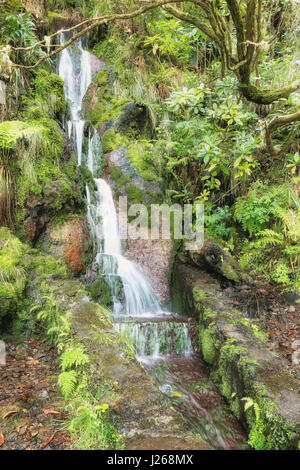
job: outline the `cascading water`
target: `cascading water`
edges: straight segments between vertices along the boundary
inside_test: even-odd
[[[90,192],[86,187],[88,208],[88,220],[93,234],[96,240],[97,253],[96,261],[101,268],[101,273],[109,282],[114,300],[114,313],[132,316],[161,312],[162,310],[155,295],[144,277],[137,269],[134,263],[124,257],[121,252],[121,243],[118,231],[118,220],[110,186],[102,178],[95,178],[96,193],[96,200],[93,204]],[[94,151],[97,144],[95,141],[97,132],[90,125],[86,163],[82,159],[83,150],[85,122],[82,118],[82,104],[84,96],[92,80],[90,54],[82,48],[81,39],[73,46],[62,51],[59,63],[59,75],[63,78],[66,99],[70,109],[70,118],[67,123],[68,134],[76,143],[78,165],[85,164],[95,177]],[[121,280],[125,299],[124,307],[115,294],[116,279]],[[61,35],[61,42],[65,41],[65,35]]]
[[[84,129],[85,121],[81,118],[82,102],[85,94],[92,79],[92,72],[89,57],[89,53],[83,49],[81,39],[79,39],[76,45],[69,49],[64,49],[61,53],[59,64],[59,74],[64,81],[65,96],[70,108],[70,118],[67,123],[68,133],[69,137],[72,137],[76,145],[78,166],[82,164],[82,153]],[[79,55],[80,59],[77,61],[72,60],[72,51]],[[65,37],[63,33],[61,36],[61,43],[65,43]]]
[[[85,165],[93,174],[96,190],[95,195],[91,194],[88,185],[86,186],[87,216],[97,253],[96,261],[100,275],[104,276],[110,286],[114,303],[114,312],[115,326],[118,331],[129,336],[135,345],[138,359],[143,363],[160,387],[161,392],[174,399],[174,406],[182,412],[192,430],[199,433],[216,448],[239,448],[245,437],[228,409],[219,416],[215,416],[211,409],[212,398],[219,404],[222,400],[215,389],[213,394],[209,388],[208,373],[204,372],[199,358],[194,356],[187,321],[162,310],[156,297],[144,276],[139,272],[134,263],[123,256],[120,238],[118,231],[117,214],[110,186],[99,175],[102,164],[102,146],[97,131],[89,124],[87,125],[82,116],[82,105],[85,94],[93,78],[90,55],[82,46],[80,39],[71,46],[61,52],[58,70],[59,74],[64,80],[65,96],[69,106],[69,117],[65,125],[68,135],[75,142],[78,165]],[[65,35],[61,35],[61,42],[65,41]],[[120,284],[123,294],[120,298]]]

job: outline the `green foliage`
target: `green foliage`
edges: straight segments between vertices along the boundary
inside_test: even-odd
[[[122,136],[118,133],[117,133],[112,129],[108,129],[104,134],[102,137],[102,142],[103,152],[106,153],[110,152],[118,148],[126,148],[128,144],[128,140],[126,136]]]
[[[230,209],[227,205],[223,207],[219,207],[215,209],[208,210],[205,216],[205,226],[207,233],[211,235],[216,241],[228,240],[230,236],[235,230],[231,225],[232,214]]]
[[[129,145],[126,154],[129,158],[132,164],[137,170],[140,175],[147,181],[161,181],[161,179],[157,173],[157,169],[151,153],[151,144],[148,143],[148,141],[138,141],[140,142],[135,142]]]
[[[186,113],[190,115],[197,114],[201,111],[201,106],[203,102],[206,95],[211,93],[209,89],[204,87],[203,82],[200,85],[194,88],[190,88],[184,87],[178,89],[171,93],[169,98],[166,101],[167,106],[170,111],[174,113],[180,111]]]
[[[4,227],[0,227],[0,304],[1,302],[0,314],[1,328],[2,326],[2,322],[8,323],[17,318],[19,309],[21,310],[23,300],[23,296],[27,278],[26,271],[28,264],[26,261],[26,257],[29,253],[29,247],[13,236],[9,230]]]
[[[255,450],[286,450],[290,448],[292,440],[295,438],[295,434],[292,430],[292,425],[287,422],[283,421],[281,417],[276,413],[274,404],[263,398],[258,397],[258,402],[248,397],[247,397],[243,399],[245,402],[245,410],[250,424],[249,443]]]
[[[82,3],[81,0],[48,0],[49,8],[54,9],[62,9],[75,8],[81,6]]]
[[[88,291],[91,297],[94,301],[98,301],[105,307],[109,307],[112,305],[112,301],[111,292],[109,287],[107,283],[104,279],[99,279],[87,286]]]
[[[152,52],[154,55],[169,56],[174,57],[176,60],[185,62],[188,61],[192,54],[194,44],[201,33],[196,27],[183,23],[179,20],[161,15],[157,20],[153,19],[150,23],[150,32],[155,32],[155,36],[148,36],[144,41],[144,45],[152,45]]]
[[[262,271],[268,279],[284,286],[294,284],[295,289],[299,289],[299,260],[300,246],[299,201],[292,187],[288,184],[268,186],[258,182],[253,185],[247,196],[239,198],[236,203],[234,216],[251,235],[250,241],[246,241],[243,246],[240,261],[242,266]]]
[[[260,141],[260,136],[255,135],[255,129],[249,126],[255,121],[256,115],[249,111],[242,102],[238,102],[232,94],[228,98],[228,88],[226,80],[216,82],[214,90],[210,90],[202,83],[198,84],[194,78],[194,86],[181,87],[174,91],[166,101],[167,110],[172,116],[163,120],[158,128],[158,139],[151,152],[160,154],[160,158],[166,160],[162,165],[164,178],[170,185],[172,190],[181,191],[189,184],[195,199],[203,194],[207,197],[211,197],[223,190],[234,181],[235,185],[247,181],[259,164],[254,156]]]
[[[68,427],[70,434],[74,441],[76,450],[103,449],[123,449],[124,447],[121,437],[115,428],[108,419],[109,408],[107,404],[99,405],[97,401],[87,393],[81,400],[74,400],[74,402],[69,405],[72,410],[73,417]]]
[[[0,20],[1,38],[1,42],[15,46],[30,46],[34,44],[36,40],[35,31],[35,26],[29,13],[23,11],[24,8],[22,3],[18,1],[13,2],[10,0],[1,5]]]
[[[76,388],[77,382],[78,384],[78,379],[76,371],[72,370],[68,371],[66,371],[61,373],[58,378],[58,384],[62,393],[65,398],[69,398],[74,392]]]
[[[48,117],[53,117],[64,110],[65,105],[64,86],[63,80],[56,74],[43,69],[39,69],[36,76],[35,80],[33,81],[35,101],[31,102],[28,112],[34,118],[34,113],[38,113],[40,107],[40,112]]]
[[[61,356],[60,361],[61,359],[61,367],[64,373],[65,372],[69,369],[74,368],[84,367],[83,366],[89,363],[89,358],[85,352],[82,346],[80,346],[65,351]]]
[[[137,204],[142,204],[143,202],[143,191],[137,187],[132,183],[130,183],[126,186],[125,190],[126,194],[127,194],[128,198],[132,203]]]

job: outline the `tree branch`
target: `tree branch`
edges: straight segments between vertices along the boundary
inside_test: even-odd
[[[49,38],[47,39],[55,37],[60,34],[65,32],[69,32],[78,28],[90,22],[93,23],[87,26],[77,33],[70,38],[67,42],[60,46],[55,50],[50,53],[46,54],[42,57],[33,65],[27,66],[20,64],[11,63],[10,65],[18,68],[29,69],[35,68],[41,63],[57,54],[77,40],[77,39],[96,27],[100,26],[102,24],[108,23],[119,20],[130,19],[140,15],[152,9],[165,5],[169,3],[182,3],[184,0],[156,0],[158,1],[148,3],[142,6],[138,9],[132,12],[121,14],[109,15],[105,15],[85,20],[85,21],[68,29],[58,31],[47,37]],[[40,46],[45,45],[43,46],[47,47],[45,38],[44,40],[37,43],[32,46],[30,46],[28,50],[33,49],[39,45]]]
[[[245,98],[257,104],[270,104],[282,98],[286,98],[292,93],[300,89],[300,80],[296,80],[289,85],[281,88],[273,89],[261,89],[252,84],[246,85],[242,83],[240,87],[241,92]]]
[[[267,148],[269,152],[272,156],[276,156],[280,153],[280,149],[281,148],[277,149],[274,147],[271,134],[274,131],[280,127],[285,126],[292,123],[300,120],[300,110],[296,112],[291,114],[280,116],[278,116],[272,119],[268,125],[267,124],[265,129],[266,133],[266,140]]]

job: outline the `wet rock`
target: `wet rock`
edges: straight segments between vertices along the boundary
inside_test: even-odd
[[[60,225],[56,225],[52,223],[48,225],[47,229],[41,238],[41,243],[44,250],[48,253],[57,258],[63,257],[66,261],[70,269],[76,274],[81,273],[86,264],[86,250],[89,245],[90,239],[90,235],[86,219],[85,217],[81,219],[76,218],[69,220]]]
[[[27,211],[28,215],[24,222],[25,233],[29,239],[33,242],[39,237],[45,227],[46,224],[49,220],[49,216],[44,213],[44,203],[38,196],[34,195],[30,195],[27,200],[25,204]]]
[[[244,282],[250,280],[249,276],[240,268],[237,262],[230,254],[226,252],[215,242],[207,238],[206,239],[202,247],[202,248],[196,251],[190,251],[189,254],[190,259],[194,265],[229,281],[236,283]]]
[[[150,439],[164,439],[168,444],[168,449],[178,448],[179,442],[184,443],[184,449],[210,449],[208,445],[202,441],[195,438],[187,432],[183,417],[170,406],[165,404],[165,397],[156,387],[143,367],[137,361],[132,350],[128,349],[123,339],[113,327],[106,310],[94,302],[86,302],[87,293],[80,282],[75,280],[50,280],[51,287],[60,301],[60,308],[71,313],[71,321],[74,337],[82,342],[90,358],[91,369],[85,371],[89,375],[90,393],[97,394],[99,384],[108,383],[112,398],[108,396],[106,400],[110,407],[112,420],[118,429],[124,430],[126,446],[135,448],[139,439],[144,440],[144,446]]]
[[[125,106],[120,116],[118,117],[113,126],[115,131],[121,134],[126,135],[132,132],[133,130],[146,138],[153,138],[153,126],[148,108],[147,106],[141,103],[137,103],[133,102]]]
[[[135,186],[138,190],[142,192],[142,196],[144,204],[151,204],[161,197],[162,193],[164,190],[164,185],[162,182],[150,181],[145,180],[138,172],[138,169],[134,167],[126,154],[126,149],[118,149],[111,152],[106,155],[107,161],[107,168],[109,173],[112,167],[117,167],[121,170],[124,181],[124,184],[119,185],[117,180],[112,180],[112,184],[117,183],[118,187],[118,193],[124,196],[127,196],[126,189],[126,185],[129,183]]]

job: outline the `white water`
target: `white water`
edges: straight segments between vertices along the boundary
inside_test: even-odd
[[[64,80],[65,96],[70,108],[70,117],[66,125],[69,135],[74,141],[76,145],[78,165],[85,164],[93,174],[96,187],[95,201],[93,201],[88,187],[86,187],[87,205],[87,218],[96,242],[97,252],[96,260],[102,273],[110,284],[114,302],[114,313],[118,315],[141,316],[163,312],[156,297],[144,276],[138,270],[133,262],[125,258],[122,254],[121,243],[118,228],[118,220],[111,189],[105,180],[96,177],[95,161],[99,167],[99,160],[103,155],[98,142],[99,138],[96,131],[90,125],[87,154],[83,160],[83,151],[85,122],[82,118],[82,105],[84,96],[93,77],[91,67],[90,54],[82,48],[81,39],[72,46],[62,51],[59,63],[59,74]],[[119,278],[122,282],[124,294],[124,302],[120,301],[117,294],[116,282]],[[63,35],[60,42],[65,40]]]
[[[92,80],[92,75],[91,64],[89,58],[89,53],[82,48],[81,38],[74,47],[64,49],[61,53],[59,64],[59,74],[64,81],[65,96],[70,108],[70,118],[67,123],[68,134],[74,141],[76,145],[78,166],[82,164],[82,153],[84,130],[85,121],[81,118],[82,102],[85,94]],[[61,38],[61,43],[65,43],[65,37],[62,33]],[[76,53],[80,59],[79,61],[73,60]],[[80,66],[79,70],[77,69],[78,63]]]
[[[188,331],[187,324],[182,322],[170,322],[166,320],[158,322],[154,321],[145,322],[119,322],[115,323],[117,330],[131,339],[135,347],[137,356],[141,362],[147,362],[151,357],[151,360],[157,360],[169,355],[175,354],[183,356],[190,356],[192,353],[192,346]]]

